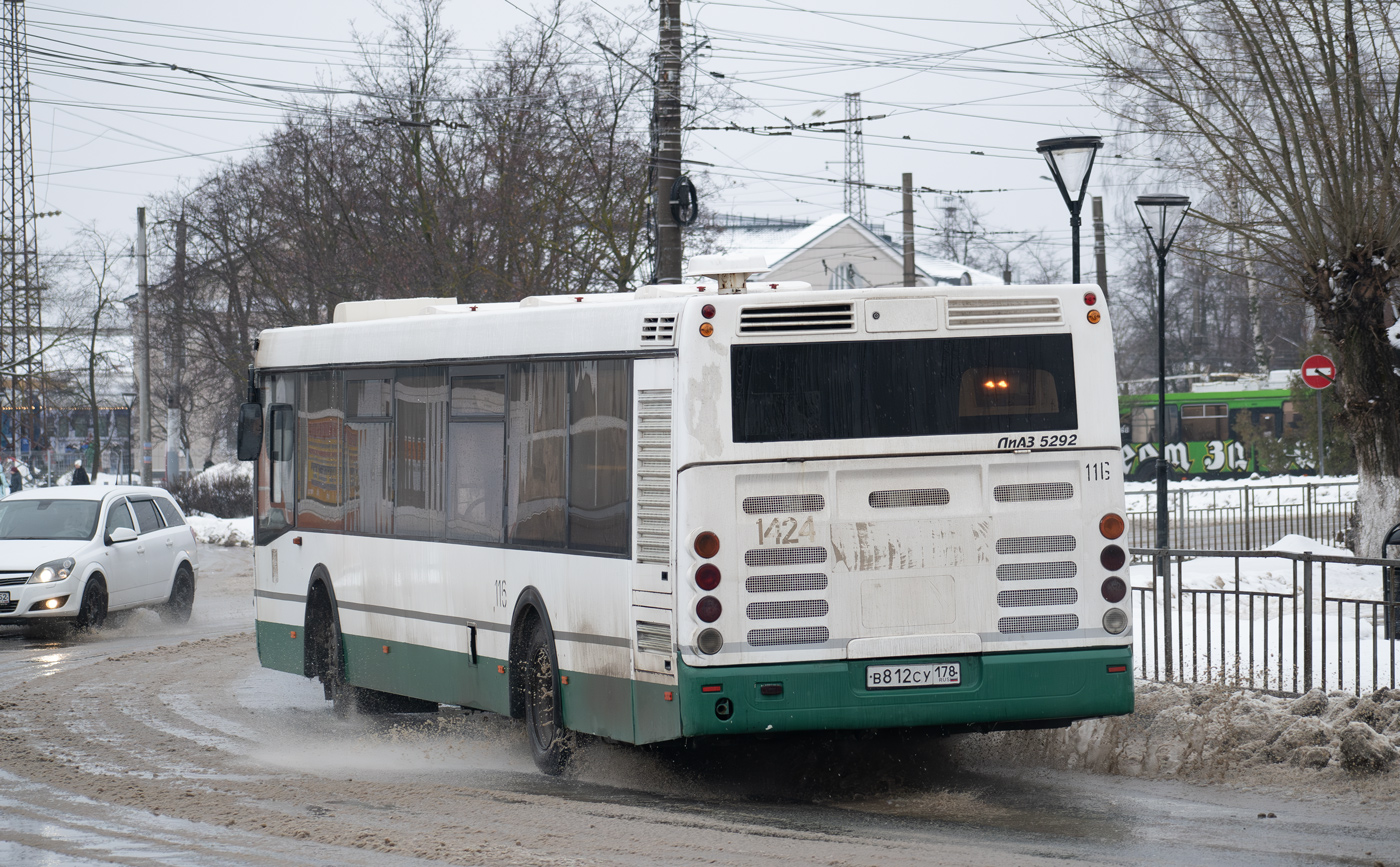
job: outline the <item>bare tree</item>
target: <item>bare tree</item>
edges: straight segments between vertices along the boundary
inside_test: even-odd
[[[1075,48],[1101,70],[1110,87],[1103,103],[1159,145],[1164,162],[1191,185],[1211,193],[1197,216],[1238,238],[1250,261],[1272,265],[1280,278],[1275,288],[1304,299],[1338,354],[1341,420],[1353,438],[1361,476],[1359,553],[1376,554],[1382,535],[1400,513],[1400,379],[1396,348],[1386,331],[1395,307],[1391,286],[1400,260],[1400,88],[1396,88],[1400,51],[1389,4],[1338,0],[1211,0],[1185,4],[1169,0],[1055,0],[1048,9],[1065,27]]]

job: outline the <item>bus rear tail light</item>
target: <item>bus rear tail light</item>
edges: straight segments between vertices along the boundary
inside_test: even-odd
[[[1094,306],[1097,302],[1097,295],[1091,291],[1089,292],[1085,292],[1083,296],[1084,303],[1088,306]]]
[[[720,570],[712,563],[705,563],[698,568],[695,574],[695,581],[698,587],[705,591],[713,591],[719,585],[721,578]]]
[[[1106,538],[1111,540],[1119,538],[1125,530],[1125,523],[1123,517],[1115,513],[1110,513],[1103,516],[1100,521],[1099,528],[1102,535]]]
[[[1128,616],[1123,610],[1116,608],[1111,608],[1104,614],[1102,622],[1104,630],[1109,633],[1115,635],[1121,634],[1127,628],[1128,622]]]
[[[1116,576],[1110,576],[1104,580],[1101,586],[1101,593],[1104,599],[1111,603],[1118,603],[1126,596],[1127,590],[1126,583],[1120,578]]]
[[[708,531],[701,531],[695,538],[693,547],[696,554],[705,559],[711,559],[717,554],[720,548],[720,541],[715,533]]]
[[[1086,318],[1090,324],[1098,324],[1101,320],[1101,314],[1097,309],[1092,309],[1088,311]]]
[[[707,655],[713,655],[719,652],[724,644],[723,635],[715,628],[706,628],[699,633],[696,640],[696,645],[700,652]]]
[[[696,607],[696,613],[700,620],[706,623],[712,623],[718,619],[722,613],[722,606],[719,600],[712,596],[705,596],[698,601]]]
[[[1109,571],[1117,571],[1123,567],[1126,562],[1126,553],[1122,548],[1116,545],[1108,545],[1101,551],[1100,561],[1103,568]]]

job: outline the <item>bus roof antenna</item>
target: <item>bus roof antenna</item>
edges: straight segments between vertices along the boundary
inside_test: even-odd
[[[744,294],[747,280],[751,275],[769,270],[766,260],[762,255],[712,255],[696,256],[691,259],[685,273],[690,276],[704,276],[714,278],[719,284],[719,294]]]

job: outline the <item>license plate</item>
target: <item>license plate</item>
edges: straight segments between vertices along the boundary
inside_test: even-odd
[[[935,664],[900,665],[876,665],[866,666],[866,681],[867,689],[890,689],[957,685],[961,683],[960,663],[941,663]]]
[[[0,591],[0,605],[4,604],[8,604],[10,601],[10,591]]]

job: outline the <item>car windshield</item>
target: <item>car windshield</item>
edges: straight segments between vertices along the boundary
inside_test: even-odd
[[[100,505],[98,501],[51,499],[7,499],[0,502],[0,540],[34,539],[77,540],[91,539],[95,531]]]

